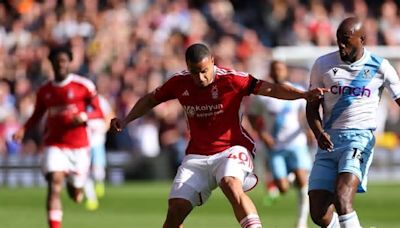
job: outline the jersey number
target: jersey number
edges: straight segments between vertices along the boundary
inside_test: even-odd
[[[253,165],[252,161],[249,157],[247,153],[241,152],[237,153],[229,153],[228,157],[226,158],[231,159],[239,160],[239,164],[242,164],[249,167],[251,169],[253,169]]]

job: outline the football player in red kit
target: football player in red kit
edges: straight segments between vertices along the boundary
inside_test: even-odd
[[[302,91],[286,85],[274,84],[257,79],[247,73],[219,67],[214,64],[214,59],[209,49],[205,44],[192,44],[186,51],[185,56],[188,69],[174,75],[164,84],[152,92],[139,99],[130,112],[125,118],[121,119],[114,118],[111,122],[111,130],[120,131],[130,122],[140,117],[158,104],[176,98],[184,108],[187,118],[190,131],[190,140],[186,151],[186,155],[175,177],[169,197],[168,211],[163,228],[183,227],[183,221],[195,206],[202,205],[209,197],[213,189],[219,186],[231,204],[237,220],[243,228],[261,228],[261,222],[254,204],[245,192],[253,188],[257,184],[257,179],[253,173],[253,159],[255,155],[255,147],[254,142],[241,124],[241,116],[239,112],[242,98],[251,94],[257,94],[291,100],[303,98],[312,100],[321,96],[327,90],[318,88],[308,92]]]
[[[44,154],[42,164],[43,171],[48,184],[47,199],[47,203],[48,223],[50,228],[60,228],[63,214],[60,196],[65,179],[67,179],[67,189],[70,196],[76,203],[82,201],[83,195],[82,189],[86,180],[90,165],[89,144],[86,126],[86,121],[91,118],[102,118],[103,115],[99,107],[99,101],[96,92],[95,85],[89,80],[78,75],[69,72],[69,65],[72,59],[72,54],[70,50],[62,47],[51,50],[49,56],[54,72],[54,80],[48,82],[41,86],[37,93],[34,112],[22,129],[15,133],[14,140],[22,140],[24,132],[30,129],[40,122],[43,117],[46,117],[43,137],[44,141]],[[93,107],[90,113],[85,112],[87,106]]]

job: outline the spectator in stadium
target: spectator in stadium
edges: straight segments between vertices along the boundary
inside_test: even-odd
[[[304,126],[305,120],[305,100],[288,101],[269,97],[254,96],[251,100],[249,108],[249,121],[260,139],[264,144],[268,151],[267,162],[269,170],[271,171],[274,183],[278,188],[280,193],[285,193],[289,190],[290,184],[288,178],[289,173],[293,172],[295,176],[296,186],[298,189],[298,207],[299,211],[296,226],[298,228],[306,228],[309,210],[308,197],[307,193],[308,191],[307,184],[309,171],[311,167],[311,160],[308,148],[306,132],[310,131],[308,126]],[[273,60],[270,65],[270,76],[273,82],[277,84],[288,84],[296,87],[302,90],[302,87],[288,82],[288,70],[286,65],[283,61]],[[267,126],[269,122],[273,126]]]
[[[349,17],[342,21],[337,30],[337,43],[339,50],[320,57],[316,60],[312,69],[310,81],[310,89],[320,87],[330,88],[331,93],[325,94],[323,99],[312,101],[308,101],[306,109],[307,119],[319,146],[309,180],[310,213],[314,223],[322,227],[349,227],[353,228],[361,227],[357,214],[353,207],[353,202],[356,192],[366,192],[367,176],[369,167],[372,161],[375,140],[373,132],[376,127],[376,115],[383,86],[387,88],[395,102],[400,106],[400,82],[396,71],[386,59],[376,56],[364,48],[366,35],[362,21],[355,17]],[[319,110],[321,105],[323,109],[323,118],[321,118]]]
[[[257,184],[257,179],[253,173],[253,159],[255,155],[254,142],[241,125],[239,111],[242,98],[251,94],[256,94],[291,100],[304,98],[312,100],[321,96],[327,90],[319,88],[306,92],[284,84],[275,84],[257,79],[247,73],[214,66],[214,59],[209,48],[205,44],[197,43],[189,46],[184,54],[188,70],[176,74],[154,91],[147,94],[139,99],[128,114],[123,119],[115,118],[111,121],[111,129],[117,132],[121,131],[132,121],[140,117],[160,103],[173,99],[178,99],[186,113],[191,134],[185,157],[175,178],[169,197],[168,210],[164,226],[165,228],[182,227],[183,221],[193,208],[206,202],[213,189],[219,186],[232,205],[236,219],[242,227],[250,228],[261,227],[261,222],[254,205],[245,192],[252,189]]]
[[[23,128],[19,129],[14,135],[14,139],[20,141],[23,137],[25,132],[30,130],[46,115],[46,120],[44,136],[44,155],[42,163],[42,168],[46,179],[48,183],[47,202],[48,223],[50,228],[60,228],[61,226],[63,212],[62,213],[61,192],[65,179],[67,179],[67,189],[70,197],[77,203],[81,202],[83,198],[83,193],[82,189],[87,178],[90,164],[90,157],[88,149],[89,143],[86,128],[86,123],[88,119],[103,117],[96,92],[95,85],[89,80],[75,74],[69,73],[69,65],[72,60],[72,51],[64,46],[59,48],[55,48],[50,51],[49,57],[55,76],[54,80],[46,83],[40,87],[37,93],[35,107],[32,116],[28,119]],[[87,106],[92,108],[91,112],[85,112]]]

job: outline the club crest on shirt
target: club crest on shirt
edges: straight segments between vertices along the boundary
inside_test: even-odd
[[[213,85],[211,90],[211,94],[213,99],[218,99],[218,89],[216,85]]]
[[[371,78],[370,70],[368,69],[364,69],[364,73],[363,78],[366,79],[367,79]]]
[[[333,68],[332,70],[334,74],[334,77],[338,71],[338,68]]]

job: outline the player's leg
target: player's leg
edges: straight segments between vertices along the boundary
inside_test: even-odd
[[[288,172],[287,165],[285,159],[285,155],[286,151],[282,150],[278,150],[280,151],[271,151],[268,163],[270,168],[273,179],[275,184],[279,190],[279,192],[284,194],[285,193],[289,190],[290,185],[288,179],[287,180]]]
[[[44,154],[43,158],[41,162],[43,172],[45,176],[47,183],[47,194],[46,201],[47,217],[50,228],[60,228],[61,226],[63,214],[62,208],[61,197],[60,198],[62,188],[64,184],[65,174],[69,169],[69,162],[68,158],[61,148],[55,147],[44,147]]]
[[[287,158],[287,164],[290,170],[294,173],[295,177],[295,185],[297,189],[298,195],[298,217],[296,225],[297,228],[303,228],[307,227],[307,221],[309,213],[308,183],[308,179],[309,173],[311,166],[311,158],[308,149],[307,145],[299,145],[295,148],[291,148],[289,151],[289,155]]]
[[[251,157],[247,149],[241,146],[234,146],[225,151],[220,154],[220,159],[216,168],[216,178],[222,191],[231,204],[236,218],[243,228],[257,228],[262,227],[256,208],[251,199],[247,195],[244,190],[250,190],[257,184],[257,180],[252,173],[253,169],[253,165]]]
[[[316,225],[323,227],[334,228],[339,228],[339,222],[337,219],[337,215],[334,209],[335,209],[333,203],[334,199],[334,195],[330,191],[322,190],[312,190],[309,192],[310,206],[310,214],[313,221]]]
[[[99,205],[99,201],[98,201],[95,189],[95,183],[94,178],[95,180],[94,174],[94,170],[96,161],[96,150],[97,150],[96,146],[91,146],[90,151],[91,160],[90,170],[89,174],[84,186],[84,192],[86,199],[85,205],[86,209],[91,211],[96,210],[98,209]]]
[[[69,161],[71,162],[69,175],[67,177],[67,191],[69,196],[74,202],[78,203],[82,202],[84,197],[84,193],[83,189],[86,182],[89,176],[90,164],[90,153],[88,148],[79,148],[77,149],[65,149],[64,153],[67,154]]]
[[[171,191],[169,195],[168,208],[166,219],[163,226],[165,228],[172,228],[183,227],[183,222],[195,206],[199,206],[206,202],[211,194],[212,189],[216,187],[216,181],[207,177],[209,177],[207,168],[208,166],[207,162],[208,156],[192,155],[187,155],[178,170],[171,188]]]
[[[193,208],[192,203],[189,201],[185,199],[179,198],[173,198],[168,200],[168,210],[165,222],[164,223],[163,228],[179,228],[183,227],[183,223],[185,219],[189,214]]]
[[[307,221],[309,213],[309,208],[308,187],[308,177],[309,171],[304,169],[297,169],[292,172],[295,174],[295,182],[298,193],[298,218],[296,228],[304,227],[302,228],[307,227]]]
[[[341,227],[353,227],[351,228],[361,227],[356,211],[353,208],[353,201],[356,192],[366,192],[366,187],[368,170],[373,158],[373,147],[375,143],[375,139],[371,130],[354,130],[352,131],[346,131],[341,133],[341,137],[346,140],[347,147],[343,148],[339,162],[338,170],[339,174],[336,182],[335,201],[336,209],[339,215],[339,220]]]
[[[361,227],[359,222],[358,217],[353,207],[352,203],[354,198],[357,191],[357,187],[360,182],[358,178],[354,174],[345,172],[338,175],[337,183],[335,195],[335,205],[337,212],[339,215],[339,220],[341,227],[346,228],[356,228]]]
[[[309,190],[310,214],[312,219],[315,224],[324,227],[338,227],[337,215],[334,211],[334,204],[333,206],[334,198],[335,182],[337,175],[337,162],[335,158],[337,156],[336,152],[318,151],[315,157],[315,161],[310,174],[309,181]]]
[[[227,197],[231,204],[236,218],[242,227],[251,228],[261,227],[261,223],[255,206],[252,201],[243,190],[242,184],[241,180],[235,177],[230,176],[226,176],[221,179],[219,185],[225,196]]]
[[[104,184],[106,173],[106,149],[104,144],[98,144],[100,145],[95,145],[93,149],[92,168],[92,177],[94,181],[96,194],[97,197],[100,198],[104,197],[105,193],[105,184]]]
[[[63,214],[62,209],[61,194],[62,188],[64,184],[64,176],[65,176],[64,172],[52,172],[47,174],[46,175],[47,185],[47,189],[46,206],[48,214],[48,219],[49,227],[52,228],[61,228],[62,216]]]

